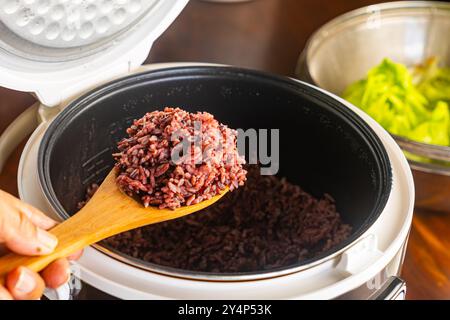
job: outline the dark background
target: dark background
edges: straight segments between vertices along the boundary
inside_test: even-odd
[[[206,2],[198,0],[192,0],[172,25],[155,43],[146,63],[183,61],[198,62],[210,62],[228,64],[258,69],[284,75],[293,75],[298,56],[303,48],[307,39],[313,31],[329,20],[352,9],[381,2],[368,0],[254,0],[246,3],[234,4],[225,4]],[[416,212],[412,229],[402,276],[408,283],[407,299],[450,299],[450,214],[441,214],[426,212]],[[12,120],[36,100],[29,94],[0,88],[0,133],[13,121]],[[9,160],[4,171],[0,177],[0,188],[17,195],[16,172],[21,151],[23,147],[23,142]]]

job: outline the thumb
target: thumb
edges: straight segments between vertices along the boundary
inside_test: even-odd
[[[24,267],[18,267],[11,271],[8,275],[6,279],[6,286],[14,299],[19,300],[34,300],[39,299],[42,295],[45,288],[45,284],[42,278],[36,273]]]
[[[0,221],[0,233],[2,236],[5,246],[10,250],[16,253],[24,255],[43,255],[51,253],[54,249],[58,242],[57,238],[53,235],[38,227],[32,223],[27,214],[21,211],[11,210],[5,214],[0,215],[0,220],[2,219],[5,221]]]

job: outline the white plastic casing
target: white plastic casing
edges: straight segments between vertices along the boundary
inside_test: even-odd
[[[390,135],[365,113],[336,96],[321,90],[326,94],[340,101],[364,119],[378,135],[387,151],[391,162],[393,173],[393,186],[387,205],[378,220],[342,254],[333,259],[304,271],[276,278],[254,281],[230,282],[197,281],[172,277],[145,271],[121,262],[93,248],[87,248],[78,264],[78,270],[83,281],[109,294],[122,299],[287,299],[331,299],[347,293],[361,286],[376,287],[378,274],[383,273],[389,276],[398,274],[406,244],[412,219],[414,199],[414,186],[410,168],[402,152]],[[48,124],[42,123],[27,143],[21,158],[18,174],[18,183],[20,198],[50,214],[54,212],[42,192],[37,175],[37,149]],[[170,65],[144,65],[146,70],[181,65],[177,64]],[[58,298],[65,297],[64,290],[60,290]]]
[[[1,0],[0,19],[7,28],[22,38],[38,45],[56,48],[81,47],[99,42],[132,25],[140,16],[158,4],[158,0],[30,0]]]
[[[56,44],[53,49],[46,38],[39,39],[39,34],[32,44],[36,44],[39,40],[43,52],[48,53],[48,57],[37,59],[31,59],[25,50],[14,51],[14,45],[8,44],[8,48],[0,51],[0,86],[22,91],[33,92],[45,106],[56,106],[62,101],[93,85],[127,72],[142,64],[146,57],[155,39],[159,37],[175,19],[186,5],[189,0],[152,0],[152,5],[144,15],[137,17],[134,24],[124,23],[122,33],[113,38],[110,42],[104,44],[104,50],[95,50],[87,55],[83,48],[91,48],[85,43],[79,41],[79,58],[75,55],[65,60],[60,57],[56,59],[52,56],[52,52],[59,52]],[[2,21],[1,25],[6,35],[8,30],[18,38],[17,43],[30,40],[29,30],[17,28],[13,30],[6,27],[14,23],[10,21]],[[5,10],[8,0],[0,0],[0,10]],[[127,6],[128,1],[114,1]],[[92,40],[101,40],[92,36]],[[15,34],[22,30],[23,34]],[[81,5],[84,1],[78,1]],[[29,48],[35,48],[30,44]],[[5,15],[5,11],[0,16]],[[17,19],[23,17],[19,15]]]

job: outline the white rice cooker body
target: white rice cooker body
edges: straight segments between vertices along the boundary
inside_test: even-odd
[[[375,291],[381,287],[387,278],[398,275],[402,264],[413,213],[414,195],[414,186],[409,166],[402,152],[390,135],[365,113],[340,98],[322,90],[325,94],[339,100],[365,120],[377,134],[387,151],[393,169],[393,183],[391,193],[385,208],[376,222],[358,239],[347,249],[334,257],[300,272],[278,277],[255,281],[223,282],[191,280],[169,276],[143,270],[120,261],[91,247],[87,248],[83,256],[74,268],[77,277],[101,291],[122,299],[303,299],[334,299],[356,290]],[[18,176],[19,193],[21,198],[57,218],[56,213],[43,194],[37,174],[37,151],[49,122],[44,122],[35,131],[26,145],[20,161]],[[142,66],[137,72],[173,67],[199,64],[177,63],[179,64],[159,64]],[[70,298],[70,289],[66,286],[58,290],[53,296],[59,298]]]

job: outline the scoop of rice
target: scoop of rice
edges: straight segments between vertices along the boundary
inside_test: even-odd
[[[165,108],[164,111],[154,111],[135,121],[131,127],[127,129],[128,137],[118,143],[119,152],[114,154],[115,164],[119,171],[117,182],[120,188],[130,196],[138,196],[146,207],[150,205],[165,208],[175,209],[183,205],[192,205],[208,199],[220,193],[228,187],[231,191],[243,185],[246,180],[246,171],[242,168],[246,161],[238,154],[237,145],[237,132],[220,123],[210,114],[205,112],[189,113],[178,108]]]

